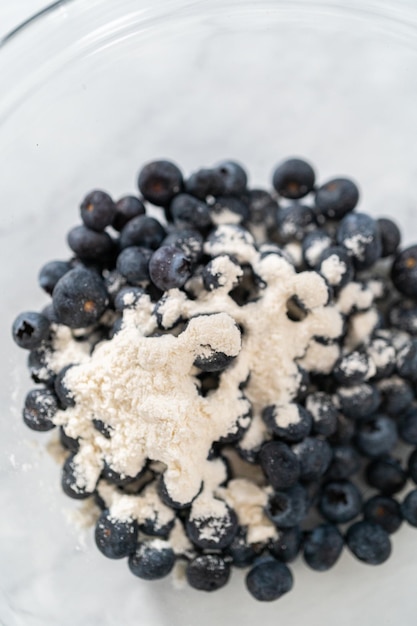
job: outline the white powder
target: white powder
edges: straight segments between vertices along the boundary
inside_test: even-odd
[[[300,243],[292,242],[285,245],[284,249],[288,254],[291,260],[295,267],[299,267],[302,265],[303,261],[302,247]]]
[[[351,316],[349,320],[349,325],[344,344],[347,349],[355,349],[360,345],[366,343],[379,322],[378,312],[373,307],[367,311],[358,313]]]
[[[300,413],[298,407],[294,402],[289,404],[276,406],[274,410],[274,420],[277,426],[282,428],[286,428],[291,425],[299,423],[301,418]]]
[[[332,254],[321,263],[320,268],[320,272],[326,279],[330,285],[338,285],[341,281],[346,273],[347,269],[346,264],[341,260],[337,254]]]
[[[374,297],[373,292],[363,284],[356,282],[351,282],[340,291],[336,304],[338,310],[345,315],[351,313],[353,309],[360,310],[366,310],[372,305]]]
[[[74,336],[70,328],[62,325],[52,324],[53,335],[52,346],[52,351],[47,354],[46,362],[48,366],[53,372],[57,373],[66,366],[84,362],[88,359],[91,347],[90,343],[86,341],[75,341]]]
[[[318,238],[314,240],[305,252],[305,256],[308,263],[313,268],[318,262],[323,252],[330,246],[332,242],[330,237],[324,237],[322,238]]]
[[[361,233],[358,233],[346,239],[344,239],[343,244],[346,249],[358,259],[361,261],[363,261],[365,257],[366,246],[373,241],[373,235],[365,235]]]

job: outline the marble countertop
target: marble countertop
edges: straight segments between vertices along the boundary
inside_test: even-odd
[[[21,23],[29,18],[50,4],[47,0],[7,0],[0,3],[0,39],[5,35],[16,27]]]

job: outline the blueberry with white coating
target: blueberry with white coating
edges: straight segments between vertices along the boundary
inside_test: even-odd
[[[194,517],[192,508],[186,523],[186,532],[188,537],[197,548],[208,550],[212,549],[221,550],[231,544],[238,530],[238,519],[235,512],[229,506],[225,505],[225,512],[221,515],[216,515],[198,516]]]
[[[371,385],[367,383],[362,383],[354,386],[340,386],[337,390],[336,395],[340,405],[340,410],[348,417],[352,419],[358,419],[367,418],[378,410],[381,402],[381,395],[379,390],[375,385]]]
[[[319,510],[325,519],[333,523],[345,523],[355,518],[360,513],[362,506],[362,498],[359,489],[351,482],[347,480],[341,481],[333,481],[324,485],[319,503]]]
[[[307,396],[306,400],[305,409],[313,416],[313,432],[326,437],[334,433],[337,427],[337,410],[331,396],[323,392],[318,391],[312,393]]]
[[[129,555],[128,562],[130,571],[137,577],[147,580],[157,580],[165,577],[171,572],[175,564],[176,557],[173,550],[168,542],[164,542],[160,539],[156,540],[151,539],[139,542],[134,552]]]
[[[316,221],[314,213],[310,207],[295,202],[289,206],[281,209],[276,213],[275,230],[271,231],[280,243],[287,243],[291,241],[302,241],[307,233],[316,229]]]
[[[61,409],[64,409],[75,406],[75,401],[74,397],[72,393],[67,386],[65,382],[65,377],[68,371],[74,365],[67,365],[59,372],[55,379],[54,387],[57,398],[58,397]]]
[[[287,442],[295,442],[300,441],[307,437],[311,431],[313,420],[311,415],[305,408],[298,404],[293,403],[286,405],[270,405],[263,410],[262,417],[270,432]]]
[[[353,266],[349,255],[343,247],[339,246],[332,246],[328,248],[321,254],[316,266],[316,270],[325,278],[328,284],[332,287],[342,288],[352,280],[354,273]]]
[[[92,492],[88,491],[86,487],[78,477],[77,466],[74,460],[75,455],[71,454],[66,460],[62,469],[61,484],[64,493],[71,498],[80,500],[85,499],[91,496]]]
[[[183,177],[181,172],[177,165],[170,161],[166,160],[157,160],[148,163],[143,167],[139,173],[138,180],[138,187],[145,199],[158,206],[165,207],[170,203],[174,196],[181,192],[183,185]]]
[[[23,419],[25,423],[31,430],[43,432],[53,429],[55,425],[52,421],[58,409],[58,402],[55,394],[51,389],[37,388],[29,391],[25,399],[23,414]]]
[[[231,571],[230,564],[223,558],[219,555],[215,554],[204,554],[196,557],[187,564],[186,573],[187,580],[190,586],[195,589],[208,592],[215,591],[226,585],[229,580]]]
[[[89,326],[96,323],[105,311],[109,301],[108,295],[102,279],[97,273],[82,267],[76,267],[61,278],[55,287],[53,294],[53,304],[55,312],[60,323],[73,328],[81,328]]]
[[[114,299],[114,306],[116,311],[121,312],[125,309],[130,308],[134,308],[145,294],[145,292],[143,288],[136,286],[124,286],[117,293]]]
[[[328,233],[324,230],[316,229],[307,233],[302,242],[303,259],[306,265],[311,268],[315,268],[323,252],[329,248],[332,244],[332,239]]]
[[[252,564],[262,551],[264,547],[262,543],[248,543],[247,538],[247,531],[245,527],[240,526],[232,542],[226,549],[227,555],[231,557],[234,566],[240,568],[246,568]]]
[[[304,160],[297,158],[291,158],[283,162],[275,168],[272,178],[273,185],[278,194],[286,198],[293,199],[299,199],[305,196],[313,190],[315,182],[315,173],[311,165]]]
[[[340,357],[340,358],[336,363],[333,370],[333,375],[337,382],[342,385],[356,385],[365,381],[369,376],[371,369],[370,359],[366,353],[356,350]]]
[[[315,203],[319,214],[323,215],[326,219],[341,220],[346,214],[351,212],[357,205],[359,198],[359,191],[357,186],[352,180],[344,178],[336,178],[329,181],[317,189],[315,197]]]
[[[414,398],[413,390],[408,382],[396,376],[384,380],[379,383],[378,388],[382,396],[381,409],[384,413],[394,417],[404,412],[411,404]]]
[[[108,558],[113,559],[120,559],[129,556],[135,549],[137,542],[137,522],[131,519],[121,520],[113,517],[110,511],[106,508],[101,514],[96,523],[95,532],[95,543],[102,554]]]
[[[337,241],[339,245],[344,246],[352,258],[354,264],[356,269],[360,270],[371,267],[380,257],[382,249],[380,236],[377,223],[371,216],[363,213],[352,213],[345,216],[340,223],[337,232]]]
[[[195,229],[199,231],[205,231],[211,226],[212,222],[209,208],[206,203],[189,194],[181,193],[174,198],[170,205],[170,214],[175,225],[178,229],[183,228],[188,228]]]
[[[341,555],[344,545],[344,539],[337,527],[332,524],[327,523],[316,526],[312,531],[306,533],[303,552],[304,559],[308,566],[317,571],[326,571],[335,565]]]
[[[271,557],[265,557],[258,560],[248,573],[246,577],[246,586],[250,594],[258,601],[273,601],[278,599],[291,590],[293,585],[293,578],[290,570],[286,565]]]
[[[20,313],[14,321],[12,327],[12,335],[15,342],[21,349],[34,350],[39,348],[49,339],[50,333],[50,322],[45,316],[39,313],[31,311]]]

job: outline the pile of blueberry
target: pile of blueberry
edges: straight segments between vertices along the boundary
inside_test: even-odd
[[[65,371],[51,372],[46,357],[56,324],[68,326],[80,342],[110,340],[120,328],[123,311],[146,293],[156,305],[172,287],[187,292],[189,279],[201,275],[208,290],[215,288],[203,247],[216,224],[230,223],[247,230],[290,257],[297,271],[315,270],[327,280],[330,299],[336,300],[349,285],[355,285],[356,303],[345,311],[341,356],[329,375],[304,374],[298,397],[299,422],[281,427],[273,406],[263,409],[269,439],[250,455],[239,448],[238,441],[215,443],[216,453],[221,456],[223,446],[235,447],[247,462],[262,468],[266,483],[273,488],[264,512],[280,531],[277,540],[249,545],[244,528],[232,514],[226,541],[213,550],[200,545],[185,509],[176,512],[195,548],[188,561],[186,573],[190,586],[210,592],[227,584],[232,566],[249,569],[246,579],[248,591],[259,600],[275,600],[291,589],[293,580],[288,564],[301,554],[308,566],[318,571],[328,570],[337,562],[345,545],[360,561],[375,565],[383,563],[391,553],[391,535],[405,522],[417,527],[417,489],[410,489],[411,483],[417,484],[417,404],[413,387],[417,380],[417,245],[400,249],[400,229],[388,218],[377,219],[354,210],[360,197],[356,184],[347,178],[335,178],[318,187],[312,166],[299,158],[282,162],[273,172],[273,191],[249,188],[245,170],[237,162],[225,161],[212,168],[201,169],[185,179],[176,165],[168,161],[155,161],[143,166],[138,179],[140,197],[126,196],[115,202],[105,191],[92,191],[81,203],[82,224],[69,231],[67,240],[73,256],[67,261],[50,261],[40,270],[39,283],[52,300],[41,312],[20,313],[13,325],[13,337],[17,345],[29,351],[28,367],[38,386],[27,394],[22,417],[28,427],[39,432],[54,429],[53,415],[74,403],[63,382]],[[96,542],[102,553],[111,558],[128,557],[132,573],[146,579],[161,578],[172,570],[176,557],[170,548],[160,549],[153,526],[138,529],[134,523],[115,521],[104,507],[96,527]],[[368,307],[360,304],[361,290],[374,289],[376,316],[362,319],[369,331],[351,349],[343,342],[353,329],[353,318]],[[70,453],[63,469],[62,485],[66,494],[77,499],[85,496],[74,490],[71,460],[79,445],[61,429],[61,444]],[[104,478],[123,492],[127,483],[107,467]],[[254,295],[243,285],[235,291],[236,302],[244,304]],[[94,426],[108,438],[107,426],[98,420]],[[294,321],[304,312],[294,301]],[[138,530],[150,539],[138,543]]]

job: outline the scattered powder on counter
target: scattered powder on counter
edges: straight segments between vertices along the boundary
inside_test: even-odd
[[[320,272],[326,279],[330,285],[338,285],[341,281],[343,277],[347,270],[346,264],[341,260],[337,254],[333,254],[327,258],[321,263],[320,268]]]
[[[69,451],[64,448],[60,442],[59,437],[57,431],[54,431],[50,437],[46,445],[46,449],[48,453],[55,462],[61,466],[62,466],[69,455]]]
[[[66,516],[70,523],[80,530],[84,530],[90,528],[95,525],[100,515],[100,510],[91,497],[83,501],[77,509],[71,509],[66,511]]]

